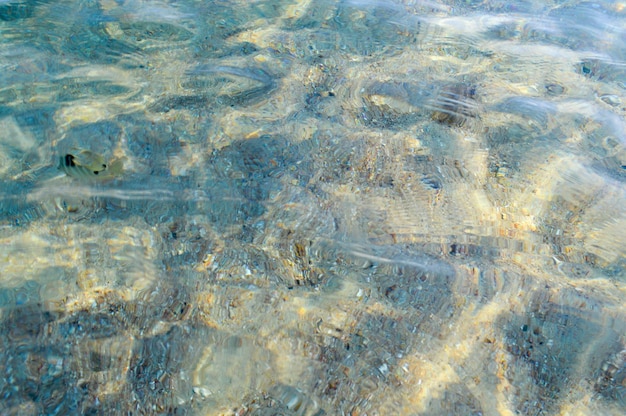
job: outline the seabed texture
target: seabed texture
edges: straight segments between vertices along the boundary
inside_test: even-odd
[[[4,415],[506,415],[623,415],[626,411],[626,2],[533,1],[283,0],[264,1],[0,0],[0,413]]]

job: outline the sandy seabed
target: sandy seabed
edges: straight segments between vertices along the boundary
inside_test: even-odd
[[[625,63],[626,15],[623,3],[504,2],[272,1],[143,2],[102,0],[90,2],[0,2],[0,175],[2,179],[0,229],[0,413],[5,414],[390,415],[618,415],[626,412],[626,237]]]

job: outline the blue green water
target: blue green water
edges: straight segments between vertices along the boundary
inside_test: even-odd
[[[615,1],[402,1],[398,0],[246,1],[20,1],[0,1],[0,414],[379,415],[620,415],[626,412],[626,271],[626,3]]]

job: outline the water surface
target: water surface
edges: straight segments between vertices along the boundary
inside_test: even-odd
[[[626,3],[614,1],[400,1],[386,0],[148,1],[136,0],[54,1],[0,0],[0,320],[0,410],[1,414],[396,415],[494,415],[623,414],[626,410],[626,210]]]

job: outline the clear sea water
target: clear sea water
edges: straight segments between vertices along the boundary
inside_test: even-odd
[[[0,0],[0,415],[623,415],[626,409],[626,1],[213,0]]]

